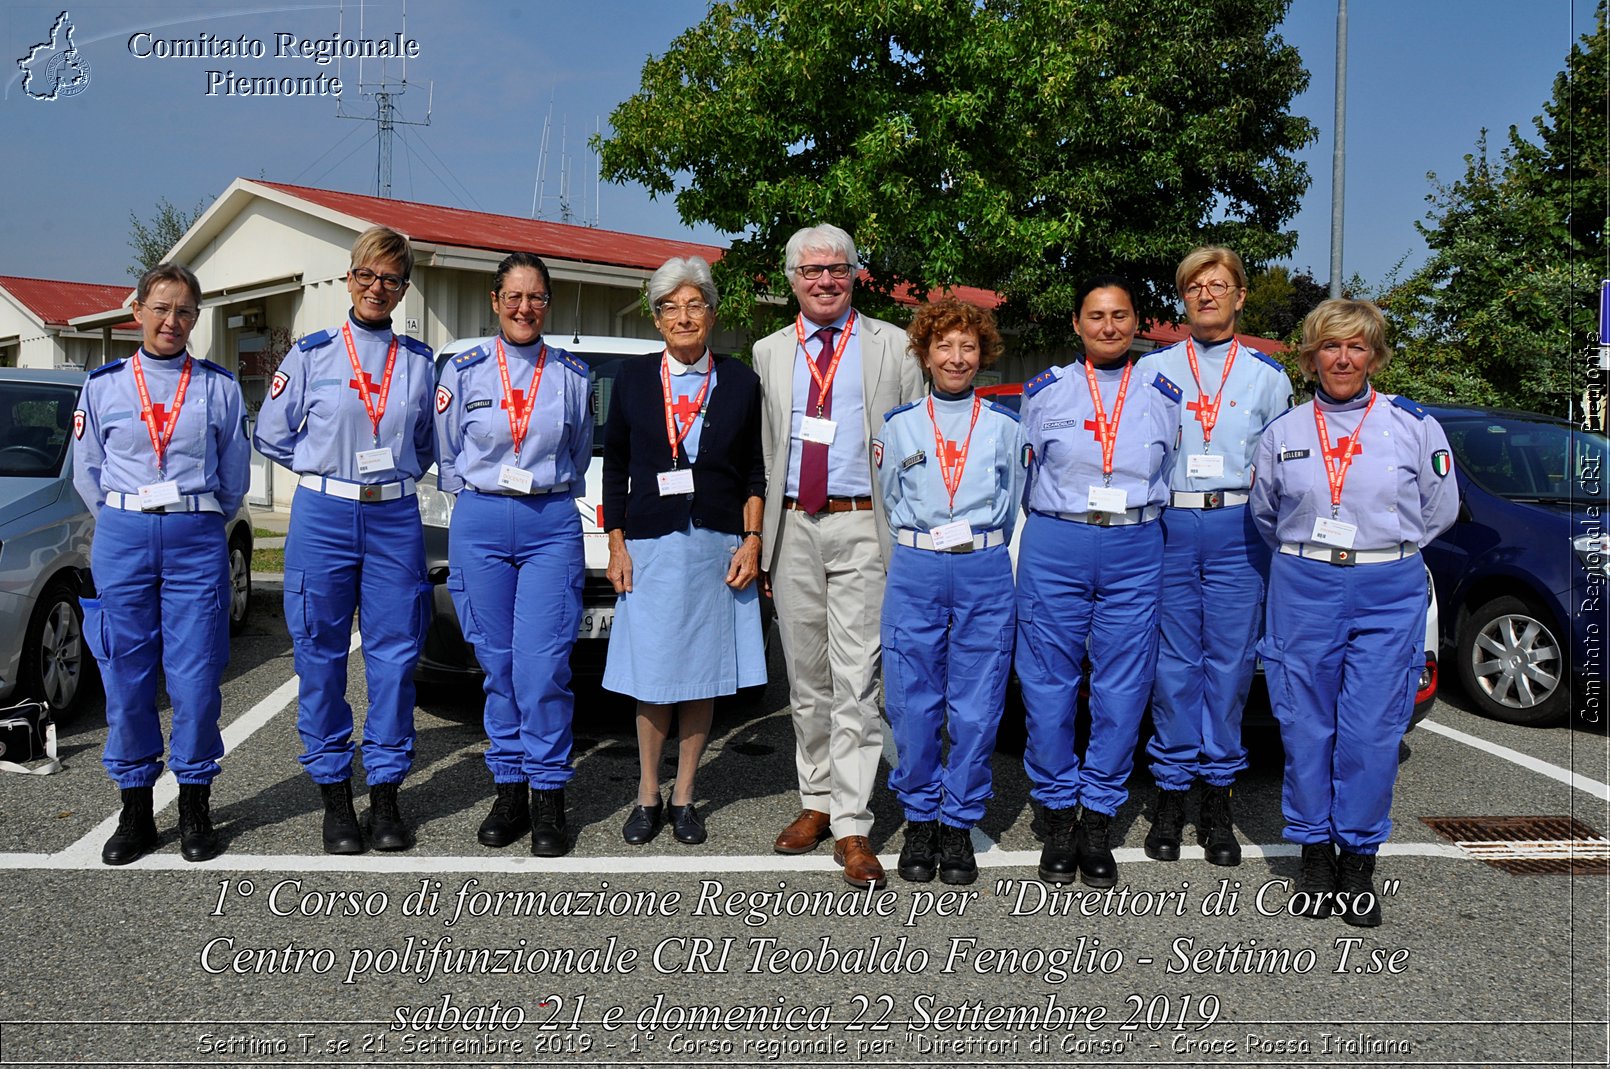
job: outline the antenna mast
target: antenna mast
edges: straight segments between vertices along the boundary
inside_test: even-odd
[[[365,81],[363,59],[359,58],[358,88],[361,95],[375,99],[374,115],[349,115],[341,112],[338,104],[338,117],[375,122],[377,130],[377,151],[375,173],[375,196],[390,198],[392,193],[392,161],[396,125],[429,126],[433,100],[433,82],[430,86],[425,119],[414,121],[399,118],[395,101],[407,91],[407,58],[405,54],[400,59],[401,69],[399,82],[388,80],[385,59],[379,61],[380,69],[378,81]],[[359,40],[364,39],[364,20],[363,1],[359,0]],[[407,3],[403,0],[401,37],[406,39]],[[340,10],[340,28],[344,31],[344,1]]]

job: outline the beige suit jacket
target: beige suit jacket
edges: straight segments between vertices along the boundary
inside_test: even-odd
[[[789,458],[794,364],[797,353],[797,337],[793,323],[759,341],[754,348],[754,368],[763,384],[762,434],[767,483],[763,525],[762,569],[769,572],[773,565],[786,492]],[[906,332],[893,324],[857,314],[856,322],[862,360],[864,425],[862,429],[870,465],[870,441],[881,428],[886,412],[923,395],[924,381],[920,364],[909,352]],[[885,567],[889,559],[891,538],[875,472],[871,472],[874,510]]]

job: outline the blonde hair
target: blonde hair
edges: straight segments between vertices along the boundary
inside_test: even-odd
[[[1180,263],[1176,272],[1176,289],[1183,297],[1186,287],[1192,278],[1209,267],[1221,266],[1230,272],[1238,289],[1247,289],[1248,277],[1243,261],[1235,251],[1224,246],[1208,245],[1193,249]]]
[[[410,279],[415,260],[408,239],[391,229],[383,226],[374,226],[360,234],[352,247],[350,262],[353,269],[388,259],[397,261],[401,268],[401,274],[405,280]]]
[[[1298,366],[1305,379],[1311,381],[1316,378],[1316,357],[1321,346],[1328,341],[1362,337],[1373,353],[1366,373],[1372,375],[1382,370],[1390,363],[1392,352],[1386,342],[1386,327],[1383,315],[1371,301],[1334,298],[1323,301],[1305,317],[1302,329],[1302,341],[1298,356]]]

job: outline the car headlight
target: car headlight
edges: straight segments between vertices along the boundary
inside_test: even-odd
[[[445,528],[449,527],[455,499],[453,495],[432,487],[421,485],[416,488],[417,500],[422,522],[426,526]]]
[[[1572,539],[1572,547],[1584,567],[1589,573],[1610,576],[1610,534],[1590,535],[1578,536]]]

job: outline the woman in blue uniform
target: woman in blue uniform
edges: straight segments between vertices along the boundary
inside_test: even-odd
[[[498,797],[477,833],[481,844],[502,848],[530,831],[532,854],[554,858],[569,851],[563,787],[571,777],[573,696],[569,660],[579,627],[584,566],[581,525],[575,499],[584,495],[593,434],[588,371],[576,356],[547,346],[540,335],[552,292],[548,268],[537,255],[517,251],[498,264],[490,299],[501,329],[494,341],[457,355],[443,367],[436,394],[440,489],[457,494],[450,528],[448,585],[464,632],[486,674],[484,721],[490,744],[486,756]]]
[[[1373,882],[1375,855],[1391,831],[1390,810],[1399,743],[1409,724],[1423,653],[1428,589],[1420,549],[1453,523],[1459,505],[1446,437],[1437,422],[1410,400],[1374,391],[1368,377],[1390,361],[1382,314],[1369,302],[1330,299],[1305,318],[1299,363],[1305,377],[1319,379],[1315,398],[1276,419],[1263,432],[1257,449],[1251,507],[1259,531],[1273,549],[1264,637],[1259,646],[1286,755],[1282,798],[1286,838],[1303,846],[1298,891],[1310,916],[1340,915],[1352,926],[1378,926],[1382,917]]]
[[[358,609],[369,703],[363,731],[363,758],[370,799],[369,842],[379,851],[407,850],[414,840],[398,804],[399,785],[410,769],[415,742],[413,669],[422,645],[428,609],[422,530],[414,484],[434,459],[433,364],[428,346],[393,331],[392,315],[407,290],[414,258],[406,237],[380,226],[361,233],[352,249],[346,284],[353,308],[342,325],[307,336],[285,357],[272,382],[254,434],[258,450],[299,474],[285,558],[285,608],[299,679],[298,728],[305,748],[300,760],[324,795],[323,848],[329,854],[360,854],[366,846],[352,805],[353,711],[346,699],[347,665],[354,611]]]
[[[1024,480],[1024,440],[1016,413],[978,397],[972,386],[978,370],[997,361],[1004,347],[991,313],[948,297],[919,309],[908,330],[911,352],[924,366],[932,383],[929,397],[890,411],[872,447],[872,458],[894,540],[882,610],[881,636],[886,710],[892,727],[898,762],[888,778],[908,821],[897,871],[907,881],[928,882],[937,874],[947,884],[972,884],[978,873],[970,834],[991,794],[991,757],[1003,706],[1015,626],[1012,569],[1007,547],[1016,523]],[[941,760],[942,732],[951,739],[947,762]]]
[[[104,845],[101,858],[107,865],[127,865],[157,846],[152,787],[163,770],[163,739],[156,694],[159,660],[173,710],[169,754],[178,787],[180,851],[187,861],[207,861],[222,850],[210,817],[210,790],[224,747],[219,729],[221,676],[229,655],[226,521],[239,507],[247,488],[250,448],[244,433],[241,392],[229,371],[187,352],[188,339],[199,315],[201,288],[194,274],[181,264],[166,263],[146,271],[137,284],[133,313],[143,338],[136,354],[90,372],[75,412],[74,485],[97,519],[90,564],[97,593],[83,599],[85,636],[105,682],[108,731],[103,763],[121,791],[122,809],[117,829]]]
[[[1246,294],[1246,271],[1239,256],[1227,247],[1207,246],[1192,250],[1179,264],[1176,279],[1191,331],[1181,343],[1143,356],[1137,369],[1162,373],[1183,388],[1187,399],[1180,407],[1180,440],[1166,473],[1171,493],[1162,517],[1164,556],[1160,642],[1152,700],[1154,734],[1148,745],[1152,776],[1158,787],[1154,819],[1144,845],[1147,856],[1164,861],[1178,860],[1188,792],[1198,779],[1203,784],[1197,828],[1207,862],[1228,867],[1241,863],[1241,850],[1232,828],[1231,787],[1248,762],[1241,738],[1241,719],[1255,664],[1254,646],[1260,633],[1268,554],[1246,507],[1253,455],[1261,428],[1292,404],[1292,387],[1281,362],[1237,341],[1234,328]]]
[[[1031,455],[1025,501],[1028,511],[1017,564],[1017,668],[1026,708],[1027,744],[1024,758],[1033,797],[1042,805],[1045,842],[1038,871],[1046,882],[1069,883],[1078,875],[1090,887],[1111,887],[1116,881],[1116,863],[1108,843],[1110,820],[1124,802],[1141,720],[1152,685],[1156,654],[1163,543],[1158,517],[1167,498],[1166,474],[1178,433],[1180,389],[1164,375],[1131,365],[1127,357],[1137,326],[1132,289],[1121,277],[1103,276],[1087,281],[1077,292],[1075,325],[1086,350],[1082,362],[1044,372],[1025,384],[1022,421]],[[1087,655],[1090,666],[1090,734],[1082,762],[1075,750],[1075,717],[1078,691]]]
[[[694,804],[696,771],[712,724],[715,697],[767,681],[757,587],[765,477],[761,444],[759,379],[744,363],[713,355],[707,347],[719,298],[707,262],[691,257],[671,259],[650,277],[647,296],[666,346],[660,358],[628,358],[616,378],[604,434],[603,508],[610,549],[608,575],[619,597],[610,636],[603,687],[636,697],[640,776],[636,802],[622,830],[627,844],[647,844],[667,821],[677,841],[702,844],[708,833]],[[660,795],[659,766],[674,712],[678,723],[678,762],[668,811]]]

